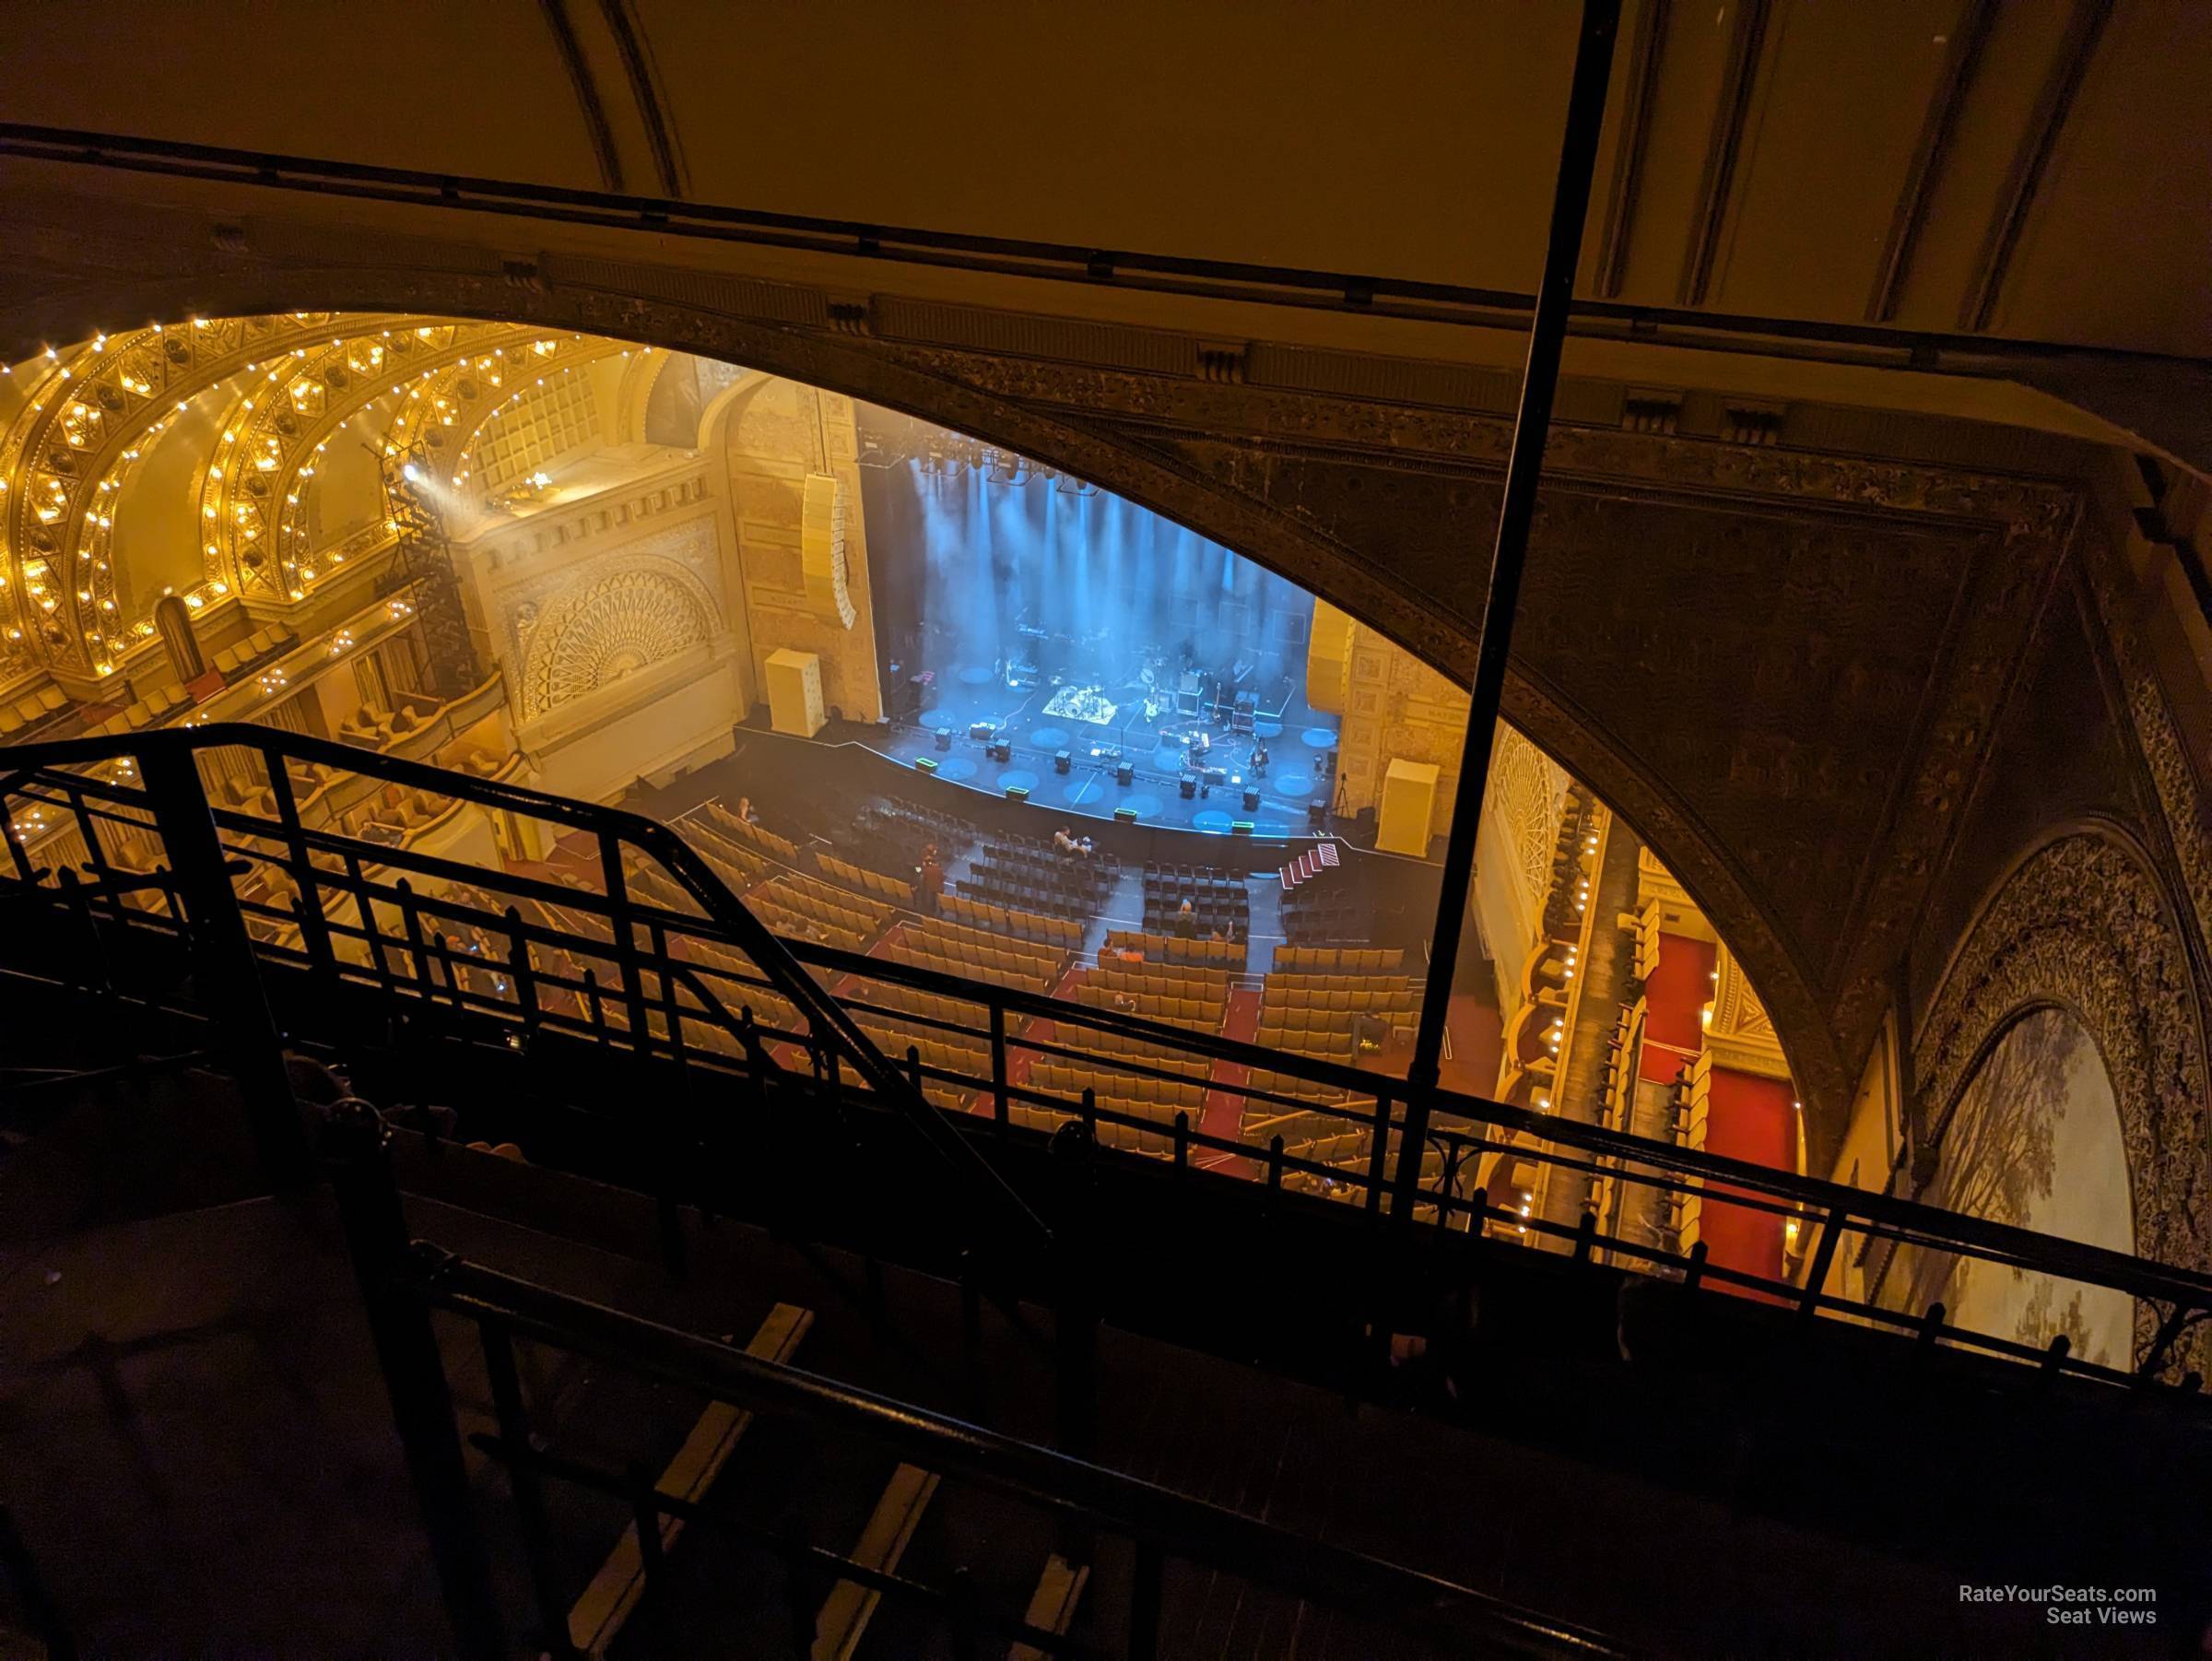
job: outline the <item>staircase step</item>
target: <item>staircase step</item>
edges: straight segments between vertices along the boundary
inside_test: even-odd
[[[1049,1555],[1023,1619],[1028,1625],[1065,1636],[1072,1625],[1090,1573],[1088,1566],[1072,1565],[1056,1551]],[[1016,1642],[1009,1650],[1007,1661],[1045,1661],[1045,1652],[1025,1642]]]
[[[596,1660],[604,1655],[635,1607],[644,1587],[640,1539],[634,1525],[627,1528],[569,1614],[570,1643]],[[701,1500],[753,1420],[752,1412],[716,1401],[709,1405],[656,1484],[659,1492],[691,1502]],[[747,1354],[779,1362],[789,1362],[813,1322],[813,1312],[779,1302],[746,1347]],[[682,1518],[664,1515],[660,1529],[664,1554],[672,1549],[686,1528]]]
[[[903,1463],[894,1472],[849,1555],[858,1565],[887,1573],[895,1571],[940,1481],[937,1475]],[[842,1579],[834,1584],[818,1616],[812,1653],[813,1661],[850,1661],[882,1598],[879,1591]]]

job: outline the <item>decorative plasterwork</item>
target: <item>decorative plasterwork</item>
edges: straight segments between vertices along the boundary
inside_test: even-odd
[[[517,607],[512,620],[524,669],[520,692],[521,714],[527,722],[710,639],[716,630],[713,601],[696,577],[677,561],[653,555],[629,553],[593,560],[540,610],[530,601]]]
[[[2200,1009],[2183,937],[2152,874],[2135,853],[2106,835],[2079,831],[2048,843],[2014,871],[1983,909],[1950,968],[1914,1046],[1920,1105],[1936,1147],[1974,1071],[2007,1026],[2034,1008],[2055,1007],[2070,1011],[2091,1033],[2112,1084],[2128,1165],[2139,1255],[2200,1271],[2212,1266],[2212,1220],[2204,1216],[2207,1189],[2206,1069]],[[2157,1317],[2138,1310],[2139,1334]]]
[[[1525,914],[1540,918],[1552,883],[1552,859],[1564,811],[1568,775],[1533,743],[1511,726],[1501,724],[1494,738],[1492,765],[1485,797],[1485,812],[1492,815],[1515,859],[1514,881],[1524,894]]]
[[[1764,1077],[1787,1079],[1791,1071],[1773,1025],[1738,960],[1723,946],[1718,953],[1710,1017],[1704,1031],[1705,1049],[1714,1066]]]
[[[1271,385],[1254,363],[1242,383],[1035,357],[1024,359],[833,331],[811,289],[736,283],[712,307],[625,293],[627,266],[546,261],[539,287],[517,289],[492,272],[394,267],[374,254],[368,263],[317,273],[238,266],[192,281],[242,296],[310,293],[367,303],[514,316],[730,359],[916,413],[1095,480],[1358,607],[1361,619],[1454,674],[1472,665],[1480,570],[1453,527],[1483,524],[1510,442],[1511,422],[1493,415]],[[1532,683],[1518,657],[1505,713],[1617,807],[1656,848],[1751,969],[1797,1067],[1818,1164],[1832,1149],[1861,1054],[1889,1000],[1888,979],[2009,680],[2024,616],[2059,556],[2079,504],[2072,487],[2011,476],[1606,429],[1557,428],[1550,436],[1546,503],[1577,497],[1764,508],[1770,519],[1831,509],[1841,536],[1893,525],[1983,543],[1990,592],[1962,600],[1948,654],[1956,677],[1909,728],[1919,757],[1896,782],[1871,787],[1894,808],[1865,847],[1845,925],[1811,943],[1786,937],[1772,911],[1787,900],[1657,776],[1636,748],[1606,736],[1565,687]],[[1337,510],[1324,516],[1310,505],[1334,489]]]

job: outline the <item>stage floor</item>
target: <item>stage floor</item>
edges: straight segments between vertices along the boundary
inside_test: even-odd
[[[1111,819],[1121,806],[1134,807],[1141,824],[1226,834],[1239,819],[1250,819],[1257,838],[1309,835],[1308,803],[1328,797],[1335,783],[1325,776],[1326,752],[1337,743],[1338,722],[1312,712],[1294,683],[1282,683],[1283,709],[1270,712],[1265,696],[1252,738],[1230,735],[1225,726],[1167,714],[1147,722],[1141,702],[1104,687],[1102,695],[1121,706],[1109,724],[1048,716],[1044,708],[1060,689],[1047,682],[1027,689],[1010,688],[985,665],[939,670],[917,724],[892,724],[861,730],[863,742],[908,767],[925,756],[939,762],[935,777],[999,796],[1015,784],[1030,789],[1030,805],[1055,813]],[[1206,795],[1183,798],[1178,783],[1187,765],[1184,748],[1164,740],[1163,733],[1206,730],[1213,740],[1206,762],[1237,782],[1213,784]],[[1001,730],[1013,748],[1008,762],[993,761],[970,729],[981,722]],[[1112,754],[1117,750],[1135,767],[1131,785],[1116,784]],[[1254,743],[1265,745],[1270,763],[1264,777],[1252,774]],[[1053,772],[1054,755],[1063,748],[1072,752],[1069,774]],[[1249,811],[1241,803],[1247,783],[1260,790],[1260,805]],[[935,748],[938,727],[953,729],[950,750]]]

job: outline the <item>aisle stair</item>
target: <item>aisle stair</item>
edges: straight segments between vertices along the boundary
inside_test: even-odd
[[[1335,868],[1341,864],[1334,842],[1320,841],[1298,858],[1281,868],[1279,875],[1282,887],[1285,891],[1294,890],[1303,883],[1313,880],[1324,870]]]

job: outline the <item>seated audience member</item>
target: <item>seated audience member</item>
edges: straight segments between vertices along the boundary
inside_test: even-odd
[[[922,908],[926,914],[935,914],[939,909],[939,901],[945,887],[945,876],[936,845],[933,843],[924,848],[919,873]]]
[[[1053,842],[1056,849],[1063,854],[1074,854],[1079,851],[1081,846],[1066,827],[1063,826],[1053,832]]]
[[[758,825],[759,821],[747,795],[740,795],[735,807],[735,818],[743,823],[749,825]]]
[[[1140,1006],[1135,997],[1128,993],[1117,991],[1113,994],[1112,1001],[1112,1007],[1116,1011],[1126,1014],[1136,1014]]]
[[[1192,901],[1187,898],[1181,901],[1179,909],[1172,921],[1172,932],[1176,937],[1183,939],[1195,938],[1197,931],[1197,924]]]

